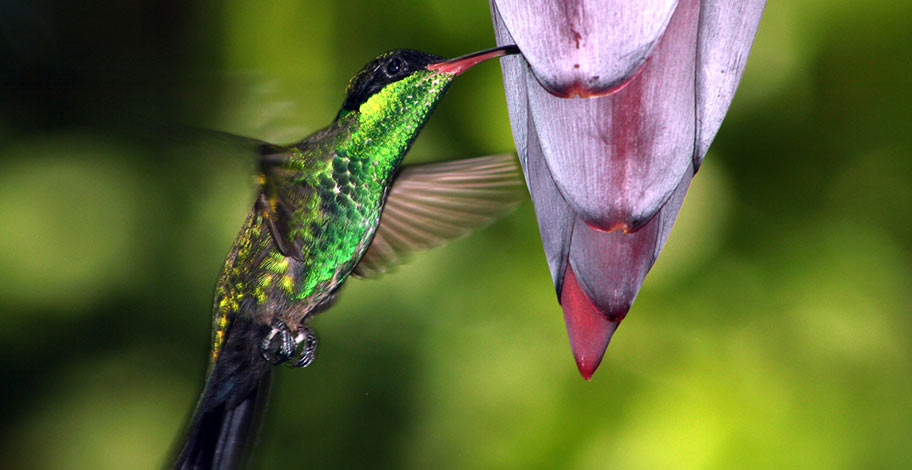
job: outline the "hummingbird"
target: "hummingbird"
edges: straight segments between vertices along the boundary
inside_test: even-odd
[[[175,465],[176,469],[232,469],[241,465],[252,440],[258,416],[264,405],[272,366],[284,363],[302,368],[314,361],[317,339],[307,322],[333,304],[342,285],[350,276],[369,277],[386,271],[409,253],[438,245],[487,223],[518,203],[523,182],[513,155],[497,155],[432,164],[401,166],[404,156],[456,76],[487,59],[519,53],[517,46],[503,46],[449,60],[416,50],[398,49],[379,55],[350,80],[342,107],[331,124],[295,144],[284,146],[251,140],[258,162],[256,199],[227,257],[215,288],[213,332],[206,384],[195,409]]]

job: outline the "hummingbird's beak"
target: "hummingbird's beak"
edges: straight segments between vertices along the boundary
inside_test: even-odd
[[[449,73],[457,76],[476,65],[482,62],[492,58],[521,53],[519,49],[516,45],[508,45],[485,50],[448,60],[427,65],[427,70],[433,70],[442,73]]]

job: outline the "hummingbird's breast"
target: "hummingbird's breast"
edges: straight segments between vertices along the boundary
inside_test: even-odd
[[[335,123],[292,148],[286,158],[270,169],[262,195],[268,202],[264,208],[254,208],[239,235],[223,270],[216,296],[216,331],[222,331],[233,314],[246,315],[261,323],[269,323],[277,317],[290,326],[298,324],[329,301],[367,251],[379,223],[382,207],[393,176],[406,149],[365,133],[355,121]],[[279,249],[274,237],[279,237],[284,246],[295,248],[289,257]],[[274,223],[280,208],[282,217],[281,224]]]
[[[301,146],[293,152],[287,165],[289,169],[299,168],[287,182],[292,185],[277,195],[291,211],[289,227],[285,240],[289,246],[300,247],[300,256],[283,258],[284,263],[268,261],[262,266],[266,276],[278,277],[283,289],[278,293],[289,302],[275,307],[285,309],[286,323],[296,324],[332,296],[358,263],[370,244],[379,222],[383,201],[389,185],[390,173],[387,168],[368,154],[357,152],[347,153],[338,150],[339,145],[327,146],[327,141],[339,140],[324,138],[306,146]]]
[[[217,352],[224,340],[225,333],[232,317],[239,314],[265,325],[279,318],[293,328],[329,301],[365,253],[378,226],[384,190],[375,196],[363,188],[372,184],[351,178],[326,178],[318,176],[311,180],[299,182],[307,189],[299,193],[309,196],[296,204],[294,237],[301,245],[302,255],[298,258],[287,256],[279,250],[269,229],[268,215],[256,207],[250,213],[226,261],[216,289],[215,308],[215,333],[213,351]],[[337,163],[335,173],[342,174],[341,164]]]

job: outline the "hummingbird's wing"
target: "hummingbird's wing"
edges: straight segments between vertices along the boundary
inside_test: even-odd
[[[285,256],[300,260],[305,258],[303,247],[308,244],[310,232],[302,229],[315,197],[314,190],[310,185],[301,182],[301,169],[289,167],[290,149],[274,146],[272,148],[262,147],[259,163],[262,177],[261,191],[256,202],[256,208],[264,214],[264,218],[278,250]]]
[[[504,154],[440,163],[405,166],[394,181],[385,204],[378,229],[370,246],[352,274],[359,277],[374,276],[403,261],[406,254],[438,246],[487,224],[516,206],[525,195],[523,180],[514,155]]]

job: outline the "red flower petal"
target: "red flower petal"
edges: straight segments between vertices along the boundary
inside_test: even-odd
[[[572,351],[580,373],[586,380],[590,380],[601,361],[612,336],[619,324],[620,320],[613,321],[608,319],[592,302],[578,284],[572,269],[568,267],[565,272],[563,287],[561,294],[564,316]]]

